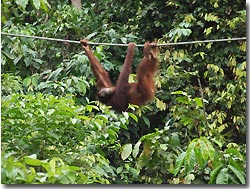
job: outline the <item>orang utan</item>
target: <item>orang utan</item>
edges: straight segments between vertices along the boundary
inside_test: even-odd
[[[153,78],[155,72],[157,68],[158,59],[157,55],[158,49],[155,43],[145,42],[143,52],[144,56],[139,65],[137,69],[137,82],[132,83],[128,83],[129,74],[131,74],[133,57],[134,53],[135,43],[129,43],[127,52],[123,67],[115,86],[113,86],[108,74],[102,66],[94,55],[86,39],[80,41],[85,52],[91,64],[91,68],[97,80],[97,96],[99,101],[107,105],[113,107],[111,108],[118,112],[126,111],[128,107],[129,103],[141,106],[152,99],[153,99],[155,92],[155,86]]]

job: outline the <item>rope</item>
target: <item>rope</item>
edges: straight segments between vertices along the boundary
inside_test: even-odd
[[[246,40],[246,37],[240,37],[242,38],[237,38],[219,39],[209,40],[197,41],[179,42],[175,43],[171,43],[157,44],[157,46],[165,46],[182,45],[190,44],[205,43],[222,42],[231,41],[235,41]],[[16,34],[1,32],[1,35],[5,35],[18,37],[22,37],[38,39],[54,41],[63,42],[80,44],[80,41],[68,40],[52,38],[36,36],[32,36],[20,34]],[[109,43],[104,43],[88,42],[89,45],[95,45],[112,46],[128,46],[128,44]],[[137,47],[142,47],[145,45],[141,44],[136,44]]]

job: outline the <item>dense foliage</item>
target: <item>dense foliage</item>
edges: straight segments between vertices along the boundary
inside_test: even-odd
[[[160,60],[159,70],[156,76],[157,94],[152,102],[141,108],[131,105],[128,112],[118,114],[95,100],[95,81],[86,56],[78,44],[2,35],[1,64],[2,68],[1,77],[2,92],[1,97],[1,118],[2,184],[25,184],[29,183],[44,184],[127,184],[136,183],[159,184],[246,184],[246,41],[216,42],[162,47],[159,54]],[[74,0],[70,1],[24,0],[3,0],[1,8],[2,12],[2,32],[75,40],[87,38],[95,42],[127,43],[132,41],[141,44],[150,39],[160,43],[241,37],[246,36],[246,13],[244,1],[215,0],[205,1],[188,0],[148,1],[137,0],[97,1],[84,1]],[[126,52],[125,47],[109,46],[93,46],[96,55],[115,81],[121,68]],[[142,57],[142,48],[136,48],[134,63],[134,71]],[[131,74],[131,81],[135,77]]]

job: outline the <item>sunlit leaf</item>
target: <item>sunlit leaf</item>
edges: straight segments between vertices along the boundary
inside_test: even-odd
[[[43,160],[42,162],[41,160],[32,158],[25,156],[24,159],[25,163],[29,164],[27,165],[37,166],[41,166],[43,164]]]
[[[160,148],[165,151],[166,149],[167,151],[168,145],[168,144],[160,144]]]
[[[122,160],[124,160],[128,158],[132,152],[132,144],[126,144],[122,146],[121,151],[121,156]]]
[[[23,82],[24,86],[29,87],[27,86],[31,85],[32,79],[31,81],[31,77],[28,77],[24,79]]]
[[[97,34],[97,32],[94,32],[92,33],[85,37],[85,38],[89,40]]]
[[[127,38],[121,38],[122,43],[126,44],[127,42]]]
[[[156,107],[160,109],[162,111],[166,109],[166,104],[157,98],[156,101]]]
[[[38,10],[40,7],[40,3],[41,5],[40,0],[33,0],[33,4],[36,9]]]
[[[179,155],[176,159],[175,164],[174,175],[176,176],[180,170],[184,162],[186,154],[186,152],[183,152],[180,154]]]
[[[41,8],[45,11],[48,12],[48,8],[51,8],[50,5],[47,0],[40,0],[41,4]]]
[[[138,119],[136,115],[132,113],[129,112],[128,114],[131,118],[137,122],[138,122]]]
[[[136,158],[139,152],[139,148],[141,144],[141,141],[138,141],[135,145],[133,150],[133,154],[132,154],[134,158]]]
[[[38,85],[39,76],[37,75],[33,75],[31,79],[31,82],[34,87],[37,87]]]
[[[242,173],[243,172],[236,170],[238,169],[232,166],[233,165],[228,165],[228,168],[232,170],[239,180],[240,180],[241,184],[246,184],[245,179],[245,178]]]
[[[187,174],[190,170],[192,170],[196,162],[195,159],[195,155],[194,148],[195,148],[197,144],[197,140],[195,138],[188,146],[186,153],[185,162],[185,166]]]
[[[228,148],[228,150],[227,148],[225,152],[228,154],[231,154],[236,156],[237,157],[242,158],[242,155],[237,149],[233,148]]]
[[[229,175],[228,170],[227,168],[223,168],[223,170],[222,168],[217,176],[216,180],[216,184],[228,184]]]
[[[197,148],[194,148],[195,156],[196,159],[198,164],[199,164],[200,167],[204,167],[205,163],[203,162],[205,162],[203,157],[201,153],[201,150]]]
[[[171,92],[171,94],[181,94],[186,96],[188,94],[186,92],[180,91],[174,91],[176,92]]]
[[[217,176],[219,172],[222,168],[224,166],[220,165],[218,166],[214,169],[211,171],[210,176],[209,184],[215,184],[215,181]]]
[[[197,106],[199,107],[203,107],[202,99],[200,98],[194,98]]]
[[[16,0],[16,3],[24,9],[25,9],[28,3],[28,0]]]
[[[181,103],[190,104],[190,101],[188,97],[184,96],[180,96],[176,98],[177,101]]]
[[[138,176],[140,172],[140,171],[141,170],[130,167],[129,170],[133,175],[135,178],[138,177]]]

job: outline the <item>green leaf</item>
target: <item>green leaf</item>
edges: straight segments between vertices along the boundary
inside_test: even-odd
[[[188,163],[185,162],[185,170],[186,174],[188,174],[195,169],[194,167],[197,162],[196,161],[195,152],[193,149],[190,153],[190,155],[188,157]],[[186,157],[187,159],[187,156]]]
[[[48,162],[48,169],[47,170],[49,175],[51,176],[55,174],[56,170],[56,160],[58,159],[54,158]]]
[[[198,140],[200,147],[201,154],[204,161],[207,161],[209,156],[209,150],[205,142],[201,140]]]
[[[218,172],[221,170],[222,166],[223,165],[219,165],[219,166],[212,170],[210,174],[210,177],[209,184],[215,184],[215,179],[218,174]]]
[[[139,148],[141,144],[141,141],[138,141],[135,145],[133,150],[133,154],[132,154],[134,158],[136,158],[139,152]]]
[[[49,109],[47,112],[48,117],[49,116],[53,114],[56,110],[54,109]]]
[[[202,137],[198,140],[201,141],[203,141],[203,144],[207,147],[203,147],[207,149],[205,153],[207,153],[210,158],[210,160],[213,160],[214,158],[215,150],[213,146],[210,141],[205,138],[206,137]]]
[[[167,150],[168,146],[168,144],[160,144],[160,148],[164,150],[165,152]]]
[[[203,107],[202,99],[200,98],[194,98],[196,103],[198,107]]]
[[[176,159],[174,173],[175,177],[176,176],[180,170],[184,162],[185,156],[186,156],[186,152],[183,152],[180,154],[179,155]]]
[[[51,79],[52,76],[54,80],[57,80],[58,79],[58,75],[61,74],[62,70],[63,72],[63,68],[59,68],[57,69],[51,73],[49,77],[46,79],[49,80]]]
[[[156,107],[162,111],[166,109],[166,104],[157,98],[156,99]]]
[[[188,104],[190,104],[189,98],[185,96],[180,96],[176,98],[177,101],[181,103]]]
[[[203,156],[202,158],[201,150],[197,148],[194,148],[195,156],[195,157],[197,160],[197,161],[201,168],[203,168],[205,164],[204,163]]]
[[[86,93],[86,87],[85,83],[81,82],[78,82],[76,85],[78,89],[78,91],[82,93],[82,95],[85,95]]]
[[[128,158],[132,152],[132,144],[126,144],[122,146],[121,150],[122,152],[121,151],[121,156],[122,160],[124,160]]]
[[[216,179],[216,184],[228,184],[228,180],[229,176],[228,172],[228,168],[224,168],[222,169],[221,169]]]
[[[234,161],[233,157],[232,159],[229,160],[229,165],[233,166],[235,168],[240,172],[242,172],[241,166],[238,161]]]
[[[131,172],[135,178],[137,178],[140,172],[140,171],[141,170],[137,169],[130,167],[129,170]]]
[[[144,116],[142,116],[142,118],[145,124],[149,127],[150,127],[150,122],[148,118]]]
[[[43,163],[43,161],[36,159],[25,156],[24,159],[25,163],[29,164],[27,165],[37,166],[41,166]]]
[[[12,108],[8,109],[5,113],[7,115],[11,117],[19,118],[20,119],[25,118],[23,115],[22,111],[21,111],[17,108]]]
[[[118,174],[122,172],[121,171],[123,170],[123,167],[118,167],[116,171]]]
[[[137,122],[138,122],[138,119],[136,115],[132,113],[129,112],[128,115]]]
[[[170,136],[169,144],[174,145],[172,146],[180,147],[180,139],[178,134],[176,133],[171,133],[171,138]]]
[[[213,160],[214,159],[214,155],[215,151],[212,145],[205,137],[201,137],[197,142],[199,143],[199,149],[200,153],[195,152],[196,156],[196,157],[200,163],[201,163],[208,161],[210,157],[210,160]],[[200,160],[198,156],[199,155],[201,156],[203,161]],[[203,164],[201,164],[199,164],[201,165]]]
[[[240,180],[241,184],[246,184],[245,179],[241,171],[238,171],[237,168],[233,167],[232,165],[228,165],[228,168],[232,170],[232,172],[236,175],[239,180]]]
[[[39,91],[40,90],[51,86],[51,83],[41,82],[38,86]]]
[[[239,179],[238,181],[237,177],[233,176],[235,175],[229,174],[230,185],[231,184],[240,184]]]
[[[60,136],[55,133],[51,130],[45,132],[49,135],[47,136],[51,136],[49,137],[54,138],[57,142],[59,140]]]
[[[15,55],[12,54],[7,51],[2,50],[1,52],[10,59],[13,60],[15,57],[16,59]],[[13,63],[15,64],[16,65],[18,61],[17,61]]]
[[[207,143],[206,144],[208,148],[208,152],[209,154],[210,160],[214,160],[215,150],[211,142],[207,140]]]
[[[122,113],[126,119],[127,121],[129,119],[129,115],[128,112],[122,112]]]
[[[38,86],[38,82],[39,76],[37,75],[33,76],[32,75],[31,82],[34,87],[37,87]]]
[[[118,135],[114,130],[110,129],[108,129],[108,133],[110,138],[112,138],[116,140],[118,136]]]
[[[97,32],[95,32],[90,34],[86,37],[85,38],[89,40],[97,34]]]
[[[26,87],[30,86],[32,82],[31,77],[28,77],[24,79],[23,82],[24,86]]]
[[[126,44],[127,42],[127,38],[121,38],[122,43]]]
[[[78,119],[74,118],[71,118],[71,121],[73,125],[77,123]]]
[[[193,169],[196,162],[195,159],[195,155],[194,148],[196,147],[197,143],[197,139],[194,139],[188,146],[186,153],[185,161],[185,165],[186,173],[190,173],[188,172],[191,171]]]
[[[190,160],[191,154],[194,150],[195,146],[196,148],[197,143],[197,139],[194,139],[188,146],[186,153],[187,151],[186,158],[186,163],[189,164],[190,164],[191,158]]]
[[[174,94],[181,94],[185,96],[187,95],[187,93],[182,91],[174,91],[176,92],[172,92],[171,95]]]
[[[35,179],[36,173],[35,169],[33,167],[29,167],[30,172],[27,176],[27,179],[29,183],[33,183],[31,182]]]
[[[226,150],[225,153],[235,155],[237,157],[242,158],[242,154],[236,149],[234,148],[230,148]]]
[[[68,169],[72,171],[76,171],[81,170],[81,168],[77,166],[67,166],[67,170]]]
[[[39,10],[40,6],[41,2],[40,4],[40,0],[33,0],[33,4],[36,9]]]
[[[214,138],[210,139],[221,148],[223,146],[222,142],[218,139]]]
[[[16,3],[24,9],[25,9],[28,3],[28,0],[16,0]]]
[[[48,0],[40,0],[41,4],[41,8],[46,12],[48,12],[48,8],[50,8],[50,4],[46,1]]]

